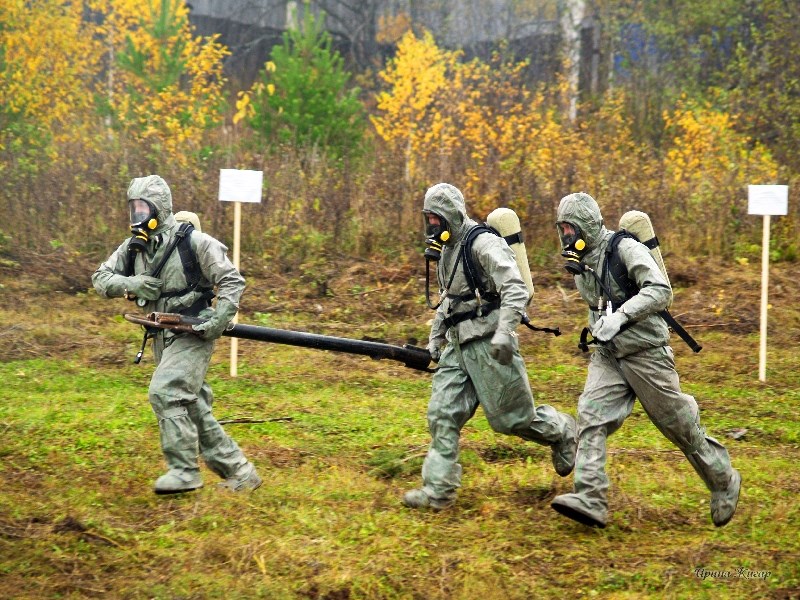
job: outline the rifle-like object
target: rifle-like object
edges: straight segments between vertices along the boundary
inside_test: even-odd
[[[303,332],[240,324],[230,324],[222,335],[231,337],[291,345],[322,350],[327,350],[368,356],[374,359],[388,359],[402,362],[406,367],[427,372],[434,372],[430,367],[431,357],[427,349],[407,344],[400,346],[377,342],[328,336]],[[199,334],[192,329],[192,325],[202,323],[202,319],[185,316],[175,313],[163,313],[156,312],[145,315],[126,313],[123,317],[130,322],[142,325],[148,329],[162,329]]]

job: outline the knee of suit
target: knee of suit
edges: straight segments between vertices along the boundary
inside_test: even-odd
[[[460,433],[460,429],[454,421],[446,418],[429,418],[429,432],[434,439],[451,438],[457,439]]]
[[[486,413],[487,420],[494,431],[501,434],[510,435],[514,435],[517,430],[530,429],[530,417],[526,419],[521,419],[512,413],[504,413],[493,415]]]
[[[149,398],[153,410],[159,420],[176,418],[190,415],[186,405],[180,397],[171,396],[167,396],[160,394],[151,394]]]
[[[193,420],[201,420],[212,412],[210,408],[204,403],[200,403],[196,401],[186,403],[189,413]]]
[[[667,438],[675,444],[682,451],[686,454],[692,454],[698,451],[705,444],[706,438],[705,431],[701,426],[699,420],[699,413],[691,407],[687,407],[686,409],[676,412],[672,418],[667,421],[662,420],[657,424]]]

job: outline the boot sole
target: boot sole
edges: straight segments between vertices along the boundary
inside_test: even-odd
[[[180,494],[194,491],[198,489],[202,488],[202,486],[198,486],[198,487],[182,489],[178,490],[163,490],[155,489],[154,492],[157,495],[176,495]]]
[[[597,520],[571,507],[558,503],[554,502],[550,505],[555,511],[564,516],[582,524],[592,527],[603,529],[606,527],[606,523]]]

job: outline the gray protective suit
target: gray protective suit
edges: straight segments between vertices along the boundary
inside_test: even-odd
[[[158,330],[152,343],[156,367],[149,386],[149,399],[159,424],[161,445],[169,470],[156,484],[156,493],[172,493],[200,487],[198,449],[209,468],[225,480],[229,488],[256,487],[260,480],[238,446],[224,431],[212,414],[213,393],[205,378],[214,347],[214,340],[191,334]],[[201,271],[201,280],[195,289],[187,291],[187,279],[178,250],[173,251],[160,274],[160,292],[141,309],[145,312],[174,312],[219,318],[226,323],[235,315],[246,282],[226,256],[227,248],[209,235],[195,231],[189,238]],[[139,198],[150,201],[157,209],[158,225],[149,238],[146,252],[137,253],[132,274],[151,273],[170,245],[178,229],[172,210],[171,192],[166,182],[156,175],[133,179],[128,190],[128,200]],[[94,287],[101,296],[109,298],[122,297],[131,283],[128,247],[130,237],[97,269],[92,278]],[[217,312],[210,307],[210,293],[204,291],[215,287],[217,291]]]
[[[569,474],[574,463],[575,427],[573,418],[545,405],[535,406],[524,362],[520,354],[515,331],[524,314],[529,292],[520,274],[513,252],[502,238],[490,233],[479,234],[472,247],[473,258],[487,296],[500,295],[499,307],[486,315],[463,321],[449,328],[444,319],[475,309],[477,302],[465,276],[463,262],[458,259],[466,233],[478,223],[467,217],[463,196],[458,189],[448,184],[437,184],[426,192],[423,211],[434,213],[447,221],[451,235],[444,248],[436,269],[442,302],[436,312],[430,334],[429,347],[434,353],[446,343],[434,375],[427,417],[432,441],[422,468],[423,488],[405,494],[404,503],[409,506],[443,508],[453,503],[461,481],[462,468],[458,461],[460,431],[481,404],[492,429],[500,433],[509,434],[552,447],[554,463],[562,475]],[[492,336],[507,335],[512,348],[508,365],[492,358]]]
[[[740,476],[732,467],[728,453],[718,441],[706,435],[700,424],[698,405],[693,397],[681,392],[667,325],[657,313],[665,309],[670,299],[669,285],[646,246],[632,239],[621,239],[618,248],[620,258],[626,267],[630,279],[636,282],[640,292],[624,302],[615,315],[626,328],[593,351],[584,390],[578,401],[579,442],[575,468],[574,493],[556,497],[552,507],[569,517],[589,525],[604,527],[607,520],[607,493],[609,481],[605,471],[607,437],[618,429],[631,412],[637,397],[647,415],[660,431],[683,452],[712,493],[712,517],[716,525],[724,525],[732,515],[738,499]],[[582,262],[593,270],[608,284],[616,300],[624,299],[624,294],[612,277],[603,278],[604,253],[613,232],[605,229],[597,202],[586,193],[574,193],[563,198],[558,208],[557,223],[568,223],[582,231],[586,246]],[[590,308],[588,324],[597,338],[601,313],[597,309],[602,290],[596,278],[589,271],[575,276],[576,287]],[[606,297],[600,303],[606,307]]]

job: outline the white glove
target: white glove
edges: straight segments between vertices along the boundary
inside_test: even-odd
[[[599,341],[606,342],[612,339],[629,320],[628,316],[624,312],[618,311],[609,315],[604,315],[599,318],[592,327],[591,330],[593,337]]]
[[[126,295],[133,297],[141,298],[147,301],[153,301],[159,298],[161,290],[161,280],[157,278],[143,274],[126,277],[124,283]]]
[[[515,347],[514,343],[516,336],[515,332],[508,333],[506,332],[496,331],[491,341],[491,356],[502,365],[507,365],[511,363],[514,355]]]

